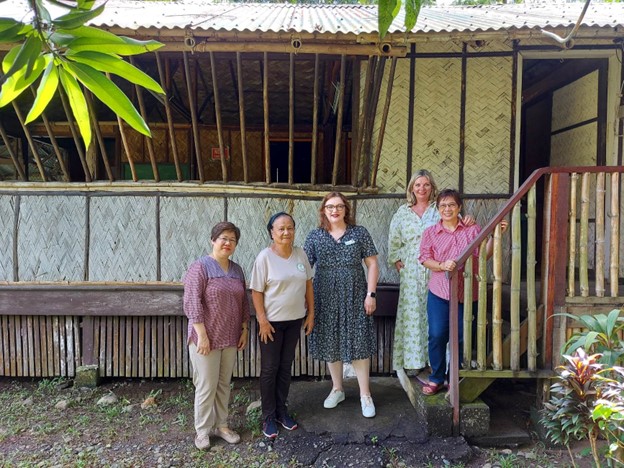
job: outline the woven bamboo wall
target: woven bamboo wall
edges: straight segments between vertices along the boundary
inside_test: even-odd
[[[377,184],[381,191],[388,193],[402,193],[406,184],[407,162],[407,151],[408,113],[410,89],[410,59],[398,59],[396,67],[392,90],[390,110],[388,114],[377,178]],[[386,96],[390,67],[389,61],[386,67],[379,100],[377,116],[375,123],[372,142],[372,147],[377,149],[383,109],[386,104]]]
[[[412,173],[421,168],[429,169],[433,174],[439,188],[458,187],[459,174],[460,122],[461,90],[461,58],[428,59],[430,58],[416,59],[416,75],[414,109],[414,128]]]
[[[13,265],[14,225],[13,221],[15,217],[15,203],[16,197],[8,195],[0,195],[0,217],[3,221],[0,225],[0,245],[4,246],[0,255],[0,281],[12,281],[14,278]]]
[[[53,196],[25,196],[21,198],[18,228],[19,281],[84,281],[85,265],[85,221],[86,201],[85,197]]]
[[[494,193],[503,194],[509,192],[511,156],[510,152],[512,81],[512,57],[489,57],[487,58],[469,58],[467,62],[464,179],[464,193],[471,194]]]

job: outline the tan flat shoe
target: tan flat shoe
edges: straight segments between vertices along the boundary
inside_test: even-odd
[[[222,428],[217,428],[213,431],[213,435],[221,438],[227,442],[231,444],[236,444],[240,442],[240,435],[230,429],[226,427],[220,427]]]

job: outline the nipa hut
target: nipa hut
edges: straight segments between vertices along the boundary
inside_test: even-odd
[[[242,239],[235,258],[249,272],[256,254],[267,245],[264,228],[268,215],[281,209],[293,213],[298,225],[297,243],[316,225],[319,199],[330,189],[342,190],[353,200],[358,222],[370,229],[380,253],[380,297],[377,318],[378,353],[371,371],[389,374],[398,276],[386,263],[388,226],[412,173],[420,167],[433,171],[440,187],[457,187],[467,198],[465,209],[483,225],[496,216],[512,218],[512,238],[499,241],[494,263],[483,267],[483,310],[478,313],[482,334],[477,370],[464,372],[497,377],[550,375],[561,342],[575,325],[545,320],[557,310],[596,310],[624,302],[617,287],[624,277],[620,181],[622,171],[624,4],[593,3],[575,31],[582,5],[572,3],[423,8],[413,31],[404,32],[400,16],[381,43],[378,36],[376,6],[349,5],[235,4],[227,3],[109,0],[104,13],[92,23],[120,35],[164,42],[162,50],[136,57],[134,63],[163,85],[165,98],[119,82],[151,127],[153,138],[145,138],[118,121],[108,109],[92,99],[94,143],[87,151],[79,139],[64,96],[58,95],[41,120],[25,126],[21,123],[33,97],[25,94],[11,107],[0,109],[0,237],[5,245],[0,258],[0,376],[72,376],[80,364],[98,364],[103,376],[170,377],[189,376],[180,280],[190,262],[208,249],[210,225],[226,218],[241,227]],[[251,345],[239,355],[235,376],[258,376],[259,359],[254,332]],[[303,336],[292,374],[323,376],[325,365],[310,359]],[[21,17],[25,8],[20,0],[3,3],[3,15]],[[566,38],[558,42],[543,31]]]

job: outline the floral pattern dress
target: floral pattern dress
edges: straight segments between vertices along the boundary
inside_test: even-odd
[[[414,213],[409,205],[405,204],[399,207],[392,219],[389,232],[388,261],[390,266],[395,267],[395,263],[399,260],[403,261],[404,267],[400,272],[400,288],[393,347],[393,370],[426,368],[428,360],[428,326],[426,306],[428,289],[429,271],[418,260],[421,240],[424,230],[440,220],[439,212],[433,202],[420,217]]]
[[[367,316],[364,307],[367,291],[367,282],[362,262],[364,258],[377,255],[377,250],[369,233],[363,226],[347,226],[345,233],[339,240],[335,240],[325,229],[318,228],[310,232],[304,244],[304,249],[312,266],[316,266],[314,282],[315,325],[310,337],[310,351],[313,358],[329,362],[341,361],[346,362],[369,358],[375,354],[376,344],[372,316]]]

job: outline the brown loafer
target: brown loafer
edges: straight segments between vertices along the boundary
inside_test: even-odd
[[[233,431],[227,427],[220,427],[222,428],[217,428],[213,430],[213,435],[221,438],[230,444],[236,444],[240,442],[240,435]]]

